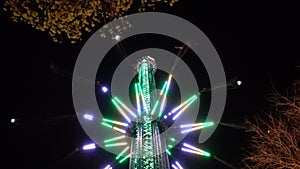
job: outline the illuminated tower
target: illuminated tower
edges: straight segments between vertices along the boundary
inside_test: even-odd
[[[135,84],[136,93],[137,109],[137,117],[136,122],[132,128],[133,138],[131,145],[131,156],[129,169],[170,169],[169,161],[168,157],[165,151],[166,147],[165,140],[160,137],[160,133],[158,125],[159,121],[155,119],[153,115],[156,111],[158,103],[157,93],[155,91],[156,88],[154,74],[156,70],[156,64],[154,59],[150,57],[143,57],[137,65],[137,73],[138,71],[137,81]]]
[[[177,120],[190,105],[197,99],[199,94],[194,94],[183,102],[175,107],[170,111],[164,112],[167,96],[172,79],[172,74],[169,74],[168,78],[164,83],[160,91],[156,93],[156,86],[154,74],[156,71],[157,67],[154,59],[148,56],[142,58],[138,63],[136,67],[137,73],[137,77],[134,84],[136,105],[136,110],[132,110],[116,97],[112,97],[112,101],[118,111],[124,118],[127,122],[121,122],[104,118],[101,123],[102,125],[118,132],[123,135],[104,140],[104,146],[107,148],[124,146],[125,147],[116,157],[120,164],[129,158],[130,158],[129,169],[171,169],[168,156],[172,155],[169,149],[173,149],[176,142],[176,135],[172,135],[164,136],[160,134],[169,129],[173,122]],[[180,132],[178,135],[200,130],[206,127],[212,126],[214,122],[206,122],[204,123],[199,123],[183,124],[177,127],[176,127]],[[210,157],[210,153],[204,151],[196,147],[186,143],[183,143],[181,149],[184,152]],[[175,168],[183,169],[179,162],[175,161],[171,166]],[[108,165],[103,169],[112,169],[114,165]],[[107,88],[103,87],[102,91],[107,92]],[[130,139],[126,140],[126,134]],[[89,116],[84,117],[89,119]],[[129,145],[127,141],[130,141]],[[127,115],[128,112],[130,116]]]

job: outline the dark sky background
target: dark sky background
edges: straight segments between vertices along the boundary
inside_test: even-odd
[[[82,42],[76,44],[62,43],[64,44],[53,43],[51,37],[47,33],[37,31],[24,23],[15,23],[10,20],[8,13],[1,11],[1,26],[0,30],[1,46],[1,82],[2,86],[1,95],[1,111],[4,128],[8,130],[2,137],[3,144],[1,149],[4,156],[2,168],[23,169],[97,169],[114,159],[113,155],[100,149],[88,152],[79,152],[65,159],[69,153],[90,140],[81,127],[75,115],[72,101],[71,80],[62,73],[54,73],[49,66],[53,63],[71,74],[79,53],[84,43],[93,32],[86,34]],[[260,109],[266,109],[266,95],[272,91],[271,81],[279,91],[284,91],[295,79],[299,78],[299,69],[300,30],[299,24],[300,18],[299,4],[293,1],[265,3],[252,1],[244,2],[237,1],[181,0],[173,8],[159,6],[157,11],[165,12],[177,15],[198,26],[206,35],[210,39],[220,56],[228,79],[235,76],[239,77],[243,82],[242,86],[237,90],[229,91],[222,121],[241,125],[246,117],[250,118],[258,114]],[[244,132],[220,125],[211,138],[203,145],[199,145],[220,158],[239,168],[239,164],[248,145],[248,137]],[[175,151],[172,158],[180,160],[186,168],[224,169],[229,168],[214,159],[188,155]],[[177,42],[165,40],[159,44],[157,39],[153,38],[152,40],[145,40],[144,46],[159,46],[174,52],[174,46]],[[130,50],[134,50],[136,44],[132,41],[124,44]],[[196,72],[201,70],[195,63],[188,65]],[[197,134],[191,134],[188,139],[197,140]],[[11,118],[21,119],[15,124],[10,123]],[[126,164],[114,168],[128,168]],[[209,104],[209,98],[202,100],[205,103]]]

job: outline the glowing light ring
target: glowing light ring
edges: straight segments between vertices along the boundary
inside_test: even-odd
[[[190,47],[199,57],[205,66],[209,76],[211,86],[217,86],[222,83],[226,82],[224,70],[221,62],[216,51],[206,36],[195,26],[183,19],[172,15],[160,13],[141,13],[130,15],[126,18],[133,24],[133,28],[122,35],[122,40],[134,35],[146,33],[155,33],[171,37],[185,43],[190,41],[201,46],[200,47],[190,46]],[[97,69],[107,51],[109,51],[117,42],[111,42],[108,38],[104,39],[100,39],[100,33],[96,32],[86,43],[81,51],[74,68],[72,87],[72,91],[74,106],[78,116],[80,123],[89,136],[99,145],[102,142],[99,136],[100,130],[103,132],[106,130],[99,129],[98,125],[95,123],[87,123],[80,118],[85,110],[91,110],[98,120],[103,118],[96,101],[93,81],[95,80]],[[226,94],[226,88],[220,88],[211,92],[211,105],[207,119],[216,123],[219,122],[224,109]],[[214,127],[209,130],[203,130],[199,138],[199,142],[204,142],[214,131],[216,127]],[[114,20],[112,23],[113,25],[120,20]],[[99,130],[99,131],[90,131],[88,130]],[[101,44],[101,48],[99,48],[99,44]],[[143,22],[146,20],[150,22]],[[96,135],[92,133],[97,133]]]

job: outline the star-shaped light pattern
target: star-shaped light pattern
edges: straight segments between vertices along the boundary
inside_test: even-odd
[[[174,108],[169,112],[164,112],[166,104],[166,100],[172,79],[172,75],[169,75],[168,79],[164,83],[157,99],[154,103],[151,110],[147,105],[146,99],[143,93],[142,86],[138,83],[134,83],[135,94],[136,110],[132,110],[116,96],[111,98],[111,100],[118,112],[124,119],[123,122],[105,118],[103,118],[101,123],[103,127],[110,128],[120,134],[120,136],[104,139],[104,146],[107,148],[120,147],[124,147],[116,157],[115,159],[118,163],[122,163],[131,157],[130,150],[131,143],[126,139],[127,132],[131,124],[134,123],[141,114],[143,112],[150,114],[153,119],[165,119],[170,118],[174,121],[178,120],[182,115],[199,97],[200,93],[193,95]],[[181,124],[178,128],[181,130],[180,133],[181,134],[189,133],[195,131],[214,125],[214,122],[208,122],[204,123]],[[179,144],[180,148],[183,153],[189,153],[202,156],[211,157],[210,153],[202,150],[194,146],[187,143]],[[167,149],[164,151],[171,157],[171,151],[175,146],[176,141],[175,136],[168,139]],[[170,164],[173,169],[183,169],[183,165],[176,161],[174,163]],[[113,163],[104,167],[104,169],[110,169],[114,168]],[[88,120],[93,119],[88,113],[83,116]],[[106,91],[105,94],[109,94]]]

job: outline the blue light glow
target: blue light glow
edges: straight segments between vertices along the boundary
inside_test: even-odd
[[[102,92],[106,93],[108,90],[109,89],[105,86],[104,86],[101,88]]]
[[[85,114],[82,116],[86,119],[91,121],[92,119],[93,121],[94,116],[90,114]]]
[[[103,169],[111,169],[113,168],[109,165],[108,165]]]
[[[175,164],[180,168],[178,169],[183,169],[183,168],[178,161],[175,161]]]
[[[81,148],[84,150],[89,150],[97,148],[95,147],[97,146],[93,143],[85,145]]]
[[[172,168],[174,169],[178,169],[180,168],[176,167],[176,165],[172,164]]]

